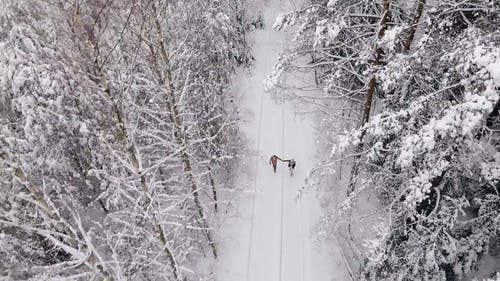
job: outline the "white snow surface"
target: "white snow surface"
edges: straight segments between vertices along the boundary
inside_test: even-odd
[[[255,32],[254,52],[255,64],[250,74],[242,75],[236,86],[238,88],[242,119],[241,129],[249,137],[250,154],[243,166],[245,172],[240,177],[235,199],[219,216],[219,229],[217,239],[220,253],[215,268],[215,281],[311,281],[350,280],[340,250],[335,241],[321,241],[316,238],[313,227],[323,213],[314,192],[307,193],[297,200],[297,192],[303,185],[307,172],[314,167],[316,151],[312,117],[295,115],[291,107],[287,103],[278,105],[264,89],[264,79],[271,72],[280,52],[284,47],[288,37],[284,32],[272,30],[272,25],[277,15],[290,9],[292,3],[282,0],[270,0],[261,7],[264,12],[265,28]],[[290,176],[286,163],[279,161],[277,170],[274,174],[268,160],[274,153],[284,159],[294,158],[297,163],[294,175]]]

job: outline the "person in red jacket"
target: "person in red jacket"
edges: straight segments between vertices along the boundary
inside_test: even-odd
[[[270,159],[269,164],[273,166],[274,173],[276,173],[277,161],[278,159],[281,160],[277,155],[272,155]]]

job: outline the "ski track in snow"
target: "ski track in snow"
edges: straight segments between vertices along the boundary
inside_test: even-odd
[[[220,256],[215,269],[215,281],[311,281],[350,280],[344,267],[342,258],[334,242],[320,243],[315,242],[313,228],[321,213],[318,201],[313,192],[303,195],[300,200],[296,200],[297,191],[303,186],[306,173],[314,166],[315,143],[312,125],[313,119],[306,116],[296,116],[288,105],[277,104],[264,89],[263,81],[270,72],[286,42],[286,33],[272,30],[272,26],[277,15],[281,12],[290,10],[290,2],[283,0],[272,0],[263,7],[265,22],[265,29],[255,31],[254,55],[256,60],[251,73],[237,82],[240,93],[241,110],[251,113],[242,124],[242,129],[250,139],[251,157],[244,165],[249,175],[242,175],[239,180],[241,188],[245,190],[239,200],[232,206],[238,208],[238,214],[225,219],[221,224],[219,231]],[[269,159],[275,153],[283,159],[295,158],[297,163],[294,175],[290,176],[286,163],[279,161],[276,174],[269,164]]]

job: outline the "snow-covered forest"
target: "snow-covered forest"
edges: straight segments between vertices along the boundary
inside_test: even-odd
[[[161,280],[194,281],[500,280],[500,0],[21,0],[0,0],[0,280]],[[280,161],[273,172],[269,158],[274,154],[298,161],[295,169]]]
[[[347,169],[342,180],[342,187],[348,197],[340,208],[340,213],[347,218],[346,229],[350,240],[356,242],[356,223],[373,224],[371,236],[364,236],[364,249],[354,246],[361,279],[374,280],[457,280],[472,278],[482,259],[494,255],[493,268],[499,271],[500,221],[500,121],[499,117],[500,57],[500,2],[487,0],[473,1],[390,1],[339,1],[332,0],[308,2],[301,10],[283,15],[277,23],[277,27],[297,26],[296,41],[282,57],[276,75],[303,71],[314,72],[316,83],[323,91],[320,97],[297,97],[311,100],[322,112],[322,125],[331,155],[321,162],[310,177],[317,178]],[[373,195],[375,203],[369,211],[365,203]],[[338,224],[325,226],[333,231]],[[376,224],[373,215],[380,219]]]
[[[0,273],[14,279],[49,280],[63,276],[76,280],[194,280],[197,273],[182,268],[206,256],[218,257],[213,230],[213,217],[217,210],[217,188],[214,178],[227,179],[226,184],[230,184],[231,162],[237,152],[238,131],[230,94],[226,93],[228,82],[235,68],[249,62],[249,52],[245,39],[247,26],[244,1],[151,1],[147,0],[115,1],[19,1],[1,0],[1,7],[1,171],[1,240]]]

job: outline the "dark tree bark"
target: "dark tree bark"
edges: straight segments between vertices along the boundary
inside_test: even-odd
[[[404,47],[404,51],[407,52],[409,51],[415,35],[419,21],[422,15],[424,6],[426,2],[426,0],[416,0],[418,1],[417,6],[414,17],[410,25],[409,35],[405,43]]]
[[[363,127],[369,120],[370,113],[373,100],[373,96],[377,85],[377,81],[374,73],[367,84],[368,89],[364,104],[363,115],[362,115],[360,127]],[[350,195],[355,189],[356,182],[356,178],[358,174],[361,156],[360,155],[363,145],[364,132],[360,138],[360,142],[355,151],[357,155],[355,156],[354,165],[351,171],[351,176],[348,188],[347,194]],[[383,9],[379,25],[379,29],[377,33],[377,39],[380,39],[384,36],[390,16],[390,0],[383,0]],[[380,64],[383,51],[379,46],[376,46],[374,54],[374,60],[372,64],[376,66]]]
[[[217,192],[214,179],[212,174],[212,170],[211,170],[210,166],[208,166],[209,178],[212,189],[213,198],[214,202],[214,208],[216,213],[218,210],[218,205]]]

